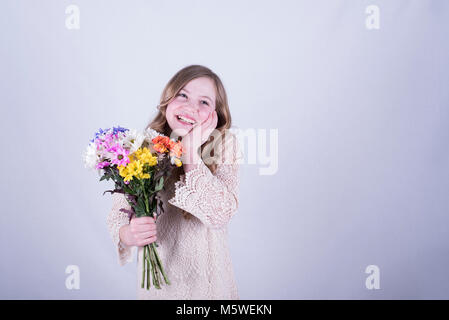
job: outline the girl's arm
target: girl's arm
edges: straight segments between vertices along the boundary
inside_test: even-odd
[[[240,157],[238,143],[234,134],[230,134],[230,139],[223,143],[222,158],[219,162],[215,176],[209,169],[201,159],[181,177],[181,181],[175,182],[175,195],[172,199],[168,200],[169,203],[186,211],[197,217],[209,228],[218,229],[225,227],[238,208],[239,178],[239,162]]]
[[[125,198],[124,194],[118,193],[113,193],[112,196],[113,203],[112,208],[107,218],[107,224],[109,232],[114,243],[117,249],[118,255],[118,260],[120,265],[122,266],[129,262],[133,261],[134,246],[127,246],[121,242],[120,237],[120,228],[125,225],[129,224],[129,218],[127,213],[119,211],[122,207],[128,210],[131,210],[131,207]]]

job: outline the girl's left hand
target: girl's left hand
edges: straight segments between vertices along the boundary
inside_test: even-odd
[[[192,128],[186,135],[182,137],[183,155],[183,160],[182,162],[186,161],[187,164],[194,164],[199,160],[200,156],[198,153],[198,150],[204,142],[206,142],[213,131],[217,126],[218,118],[216,110],[210,113],[207,119],[202,123]]]

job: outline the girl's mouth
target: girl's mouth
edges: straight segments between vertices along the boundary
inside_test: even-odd
[[[177,115],[176,118],[181,124],[191,126],[195,124],[196,123],[195,121],[182,116],[183,115]]]

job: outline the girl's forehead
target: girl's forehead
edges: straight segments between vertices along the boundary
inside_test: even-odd
[[[188,90],[203,91],[215,92],[215,87],[214,83],[211,79],[204,77],[200,77],[202,78],[197,78],[190,81],[182,88]]]
[[[185,90],[189,93],[194,93],[199,96],[203,96],[208,97],[212,99],[215,99],[215,86],[212,80],[208,78],[200,78],[194,79],[187,83],[181,90]]]

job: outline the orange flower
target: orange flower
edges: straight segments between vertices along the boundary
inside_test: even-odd
[[[176,142],[172,140],[168,137],[160,135],[152,139],[153,144],[154,142],[153,149],[156,151],[160,153],[164,153],[165,152],[170,151],[170,156],[174,156],[178,158],[182,156],[183,150],[182,145],[180,141]]]
[[[162,144],[161,144],[157,143],[159,144],[154,144],[153,146],[154,150],[160,153],[163,153],[167,151],[167,148]]]
[[[178,158],[181,157],[183,151],[181,142],[179,140],[177,143],[173,142],[173,143],[170,149],[171,152],[170,153],[171,156],[174,156]]]
[[[169,139],[170,141],[169,137],[159,135],[159,136],[156,137],[152,139],[152,142],[155,144],[161,143],[163,144],[167,144],[168,146],[169,142]]]
[[[154,150],[160,153],[162,153],[167,152],[170,148],[170,141],[169,137],[159,136],[156,137],[152,139],[152,141],[154,144],[153,149],[154,147]]]

